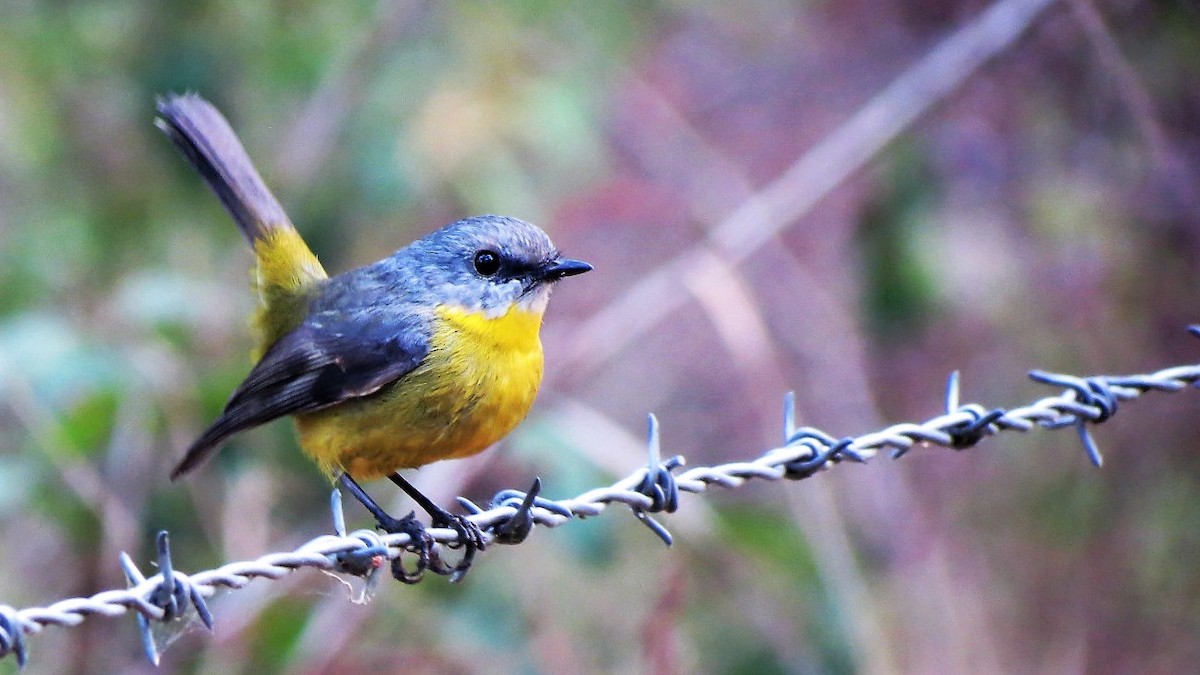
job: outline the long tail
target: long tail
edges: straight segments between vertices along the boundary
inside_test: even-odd
[[[294,228],[286,213],[261,178],[236,135],[221,113],[210,103],[194,93],[161,97],[157,106],[160,117],[154,123],[168,135],[217,195],[252,244],[266,237],[273,230]]]
[[[165,132],[212,189],[236,222],[254,250],[257,263],[255,283],[261,302],[253,320],[257,335],[256,360],[274,343],[302,322],[307,312],[307,298],[327,275],[253,165],[237,136],[220,112],[211,104],[196,94],[166,96],[158,100],[156,125]],[[226,429],[220,420],[189,449],[185,458],[170,475],[173,480],[196,467],[211,455],[228,435],[240,429]]]
[[[306,297],[316,285],[327,279],[327,275],[253,165],[237,136],[220,112],[210,103],[198,95],[191,93],[159,98],[156,125],[166,133],[213,190],[232,216],[254,249],[257,262],[255,285],[260,297],[260,305],[253,322],[257,333],[257,356],[304,318]]]

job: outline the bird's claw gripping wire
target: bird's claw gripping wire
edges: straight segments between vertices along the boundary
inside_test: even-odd
[[[484,546],[478,526],[458,516],[447,513],[445,519],[432,515],[431,527],[448,527],[455,530],[459,537],[459,543],[445,545],[449,548],[464,548],[463,556],[456,564],[450,564],[441,557],[439,548],[426,526],[417,519],[415,511],[411,511],[405,516],[398,519],[391,517],[377,521],[377,527],[388,534],[407,534],[410,542],[402,548],[416,556],[415,566],[411,571],[406,568],[403,556],[399,555],[391,560],[391,575],[398,581],[410,585],[420,582],[427,571],[450,578],[450,582],[457,582],[466,574],[473,562],[476,551],[482,550]]]
[[[648,497],[651,502],[648,506],[631,506],[634,515],[668,546],[672,545],[673,538],[668,529],[648,514],[661,512],[672,513],[677,510],[679,501],[679,489],[672,471],[684,465],[684,457],[677,455],[662,461],[659,425],[656,417],[652,413],[648,418],[648,461],[645,475],[633,491]]]
[[[458,563],[450,564],[441,558],[440,551],[427,531],[423,532],[422,541],[426,542],[418,552],[426,569],[442,576],[448,576],[450,582],[455,583],[461,580],[469,570],[475,558],[477,552],[485,549],[486,541],[482,530],[479,525],[462,515],[453,514],[433,502],[398,473],[392,473],[387,477],[399,487],[429,514],[432,528],[445,527],[455,530],[457,536],[455,541],[445,544],[445,548],[464,550]],[[408,518],[418,525],[412,513]],[[412,530],[406,530],[412,536]],[[412,527],[407,522],[405,527]]]
[[[0,605],[0,658],[10,653],[15,655],[19,670],[26,665],[28,655],[27,647],[24,638],[24,625],[14,608],[7,605]]]
[[[1048,428],[1057,428],[1069,425],[1075,426],[1088,457],[1093,465],[1100,468],[1103,462],[1101,454],[1087,426],[1088,423],[1098,424],[1107,420],[1117,411],[1119,401],[1114,391],[1105,378],[1101,376],[1082,378],[1074,376],[1035,370],[1029,372],[1029,377],[1036,382],[1065,388],[1073,392],[1075,404],[1064,408],[1062,418],[1042,425]]]
[[[390,567],[393,578],[405,584],[412,585],[421,581],[426,571],[432,567],[434,541],[425,527],[416,519],[415,511],[411,511],[401,519],[391,518],[377,523],[377,528],[388,534],[407,534],[410,542],[401,549],[416,554],[415,568],[410,572],[405,566],[403,555],[398,555],[391,560]]]
[[[151,631],[147,611],[149,607],[158,608],[163,615],[155,619],[165,624],[185,615],[190,609],[194,609],[200,620],[211,631],[213,627],[213,618],[204,598],[186,576],[174,571],[170,553],[168,532],[164,530],[159,532],[156,538],[157,559],[161,581],[138,608],[137,618],[145,655],[152,664],[157,666],[160,661],[160,654]],[[128,555],[123,552],[120,559],[129,586],[136,586],[147,581]]]
[[[339,485],[348,491],[375,519],[377,529],[390,534],[405,533],[410,535],[410,542],[425,542],[427,535],[422,527],[417,531],[413,531],[405,521],[411,520],[415,521],[415,513],[410,513],[406,518],[396,519],[385,511],[361,487],[357,482],[346,473],[341,473],[338,478]],[[400,555],[391,560],[391,569],[393,577],[405,583],[415,583],[419,581],[427,561],[427,555],[419,554],[417,571],[409,574],[404,568]],[[341,509],[334,507],[333,512],[335,529],[339,534],[345,531],[344,518]],[[352,571],[356,564],[354,558],[341,554],[338,563],[347,567]],[[335,505],[340,504],[340,498],[330,497]]]
[[[457,563],[451,564],[441,559],[438,548],[431,548],[430,553],[430,570],[440,575],[448,576],[451,583],[457,583],[466,575],[473,563],[477,552],[484,550],[486,546],[484,534],[479,525],[464,516],[443,512],[443,514],[432,516],[433,526],[450,527],[458,534],[457,542],[446,544],[446,548],[463,550],[462,556]]]
[[[476,552],[483,549],[485,545],[482,532],[476,524],[461,516],[454,515],[435,505],[397,474],[388,477],[419,503],[431,515],[431,527],[449,527],[458,534],[458,541],[453,544],[446,544],[447,548],[464,548],[464,553],[457,563],[451,564],[442,559],[437,545],[427,528],[417,520],[414,511],[401,518],[396,518],[388,514],[346,473],[339,475],[339,484],[350,492],[375,518],[377,529],[389,534],[408,534],[409,542],[403,548],[417,556],[414,570],[407,570],[402,555],[391,560],[391,570],[393,577],[405,584],[419,583],[426,571],[449,577],[452,582],[458,581],[466,574],[474,560]]]
[[[416,569],[409,573],[404,567],[402,557],[397,557],[392,562],[392,573],[396,579],[410,585],[420,581],[426,571],[449,577],[450,582],[457,582],[469,571],[477,551],[484,549],[482,534],[477,525],[460,517],[447,514],[447,519],[433,517],[430,527],[449,527],[457,533],[459,542],[444,545],[448,548],[464,548],[463,555],[457,563],[452,564],[441,558],[440,549],[425,526],[416,519],[414,512],[410,512],[405,518],[399,520],[397,532],[409,534],[410,544],[404,548],[417,555]]]

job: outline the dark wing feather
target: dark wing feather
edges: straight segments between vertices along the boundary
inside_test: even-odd
[[[170,474],[173,480],[199,466],[231,435],[281,417],[315,411],[350,399],[369,395],[402,377],[413,369],[425,356],[424,340],[415,334],[386,334],[368,323],[361,328],[341,323],[335,331],[314,322],[305,323],[275,343],[232,395],[222,414],[189,448],[184,458]]]

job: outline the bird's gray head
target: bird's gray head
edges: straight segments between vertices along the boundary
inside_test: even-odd
[[[593,268],[587,263],[562,257],[545,232],[531,224],[514,218],[485,215],[456,221],[414,242],[397,254],[408,258],[416,269],[421,283],[436,299],[439,304],[450,303],[494,317],[503,315],[515,304],[521,309],[541,314],[545,310],[552,284],[559,279],[588,271]]]

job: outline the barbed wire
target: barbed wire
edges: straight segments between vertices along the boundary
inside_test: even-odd
[[[497,494],[486,509],[460,497],[467,519],[479,527],[484,543],[518,544],[534,525],[554,528],[576,519],[600,515],[611,505],[622,504],[670,546],[671,533],[650,514],[674,512],[679,506],[679,491],[701,495],[712,486],[735,489],[749,480],[803,480],[844,461],[865,463],[887,449],[896,460],[918,446],[937,446],[957,450],[970,448],[985,438],[1006,431],[1076,427],[1089,460],[1098,467],[1103,460],[1088,427],[1107,421],[1118,411],[1119,404],[1152,391],[1175,393],[1200,382],[1200,364],[1173,367],[1142,375],[1080,377],[1032,370],[1029,375],[1035,382],[1062,388],[1062,392],[1014,409],[988,409],[978,404],[960,404],[959,373],[951,374],[945,392],[945,412],[922,423],[902,423],[856,437],[837,438],[813,427],[795,427],[794,395],[785,396],[782,444],[751,460],[697,467],[675,474],[686,463],[681,455],[662,460],[658,421],[649,416],[648,464],[610,485],[590,490],[573,498],[554,501],[538,496],[540,482],[527,492],[508,489]],[[397,559],[420,546],[409,534],[381,534],[367,529],[347,533],[338,489],[330,496],[335,535],[321,535],[288,552],[275,553],[188,575],[177,570],[171,562],[167,532],[159,533],[157,543],[159,574],[146,578],[124,552],[120,560],[130,587],[20,610],[0,604],[0,659],[12,653],[22,667],[29,656],[25,638],[49,626],[77,626],[90,616],[117,616],[136,611],[147,658],[156,665],[160,655],[150,629],[151,622],[180,622],[195,617],[211,629],[214,620],[205,600],[220,588],[239,589],[258,578],[277,579],[303,567],[359,577],[365,582],[360,594],[368,598],[379,582],[385,561]],[[438,527],[425,530],[436,557],[440,546],[453,548],[464,542],[461,530]],[[456,581],[464,570],[437,566],[429,568]],[[1200,338],[1200,326],[1187,329]]]

